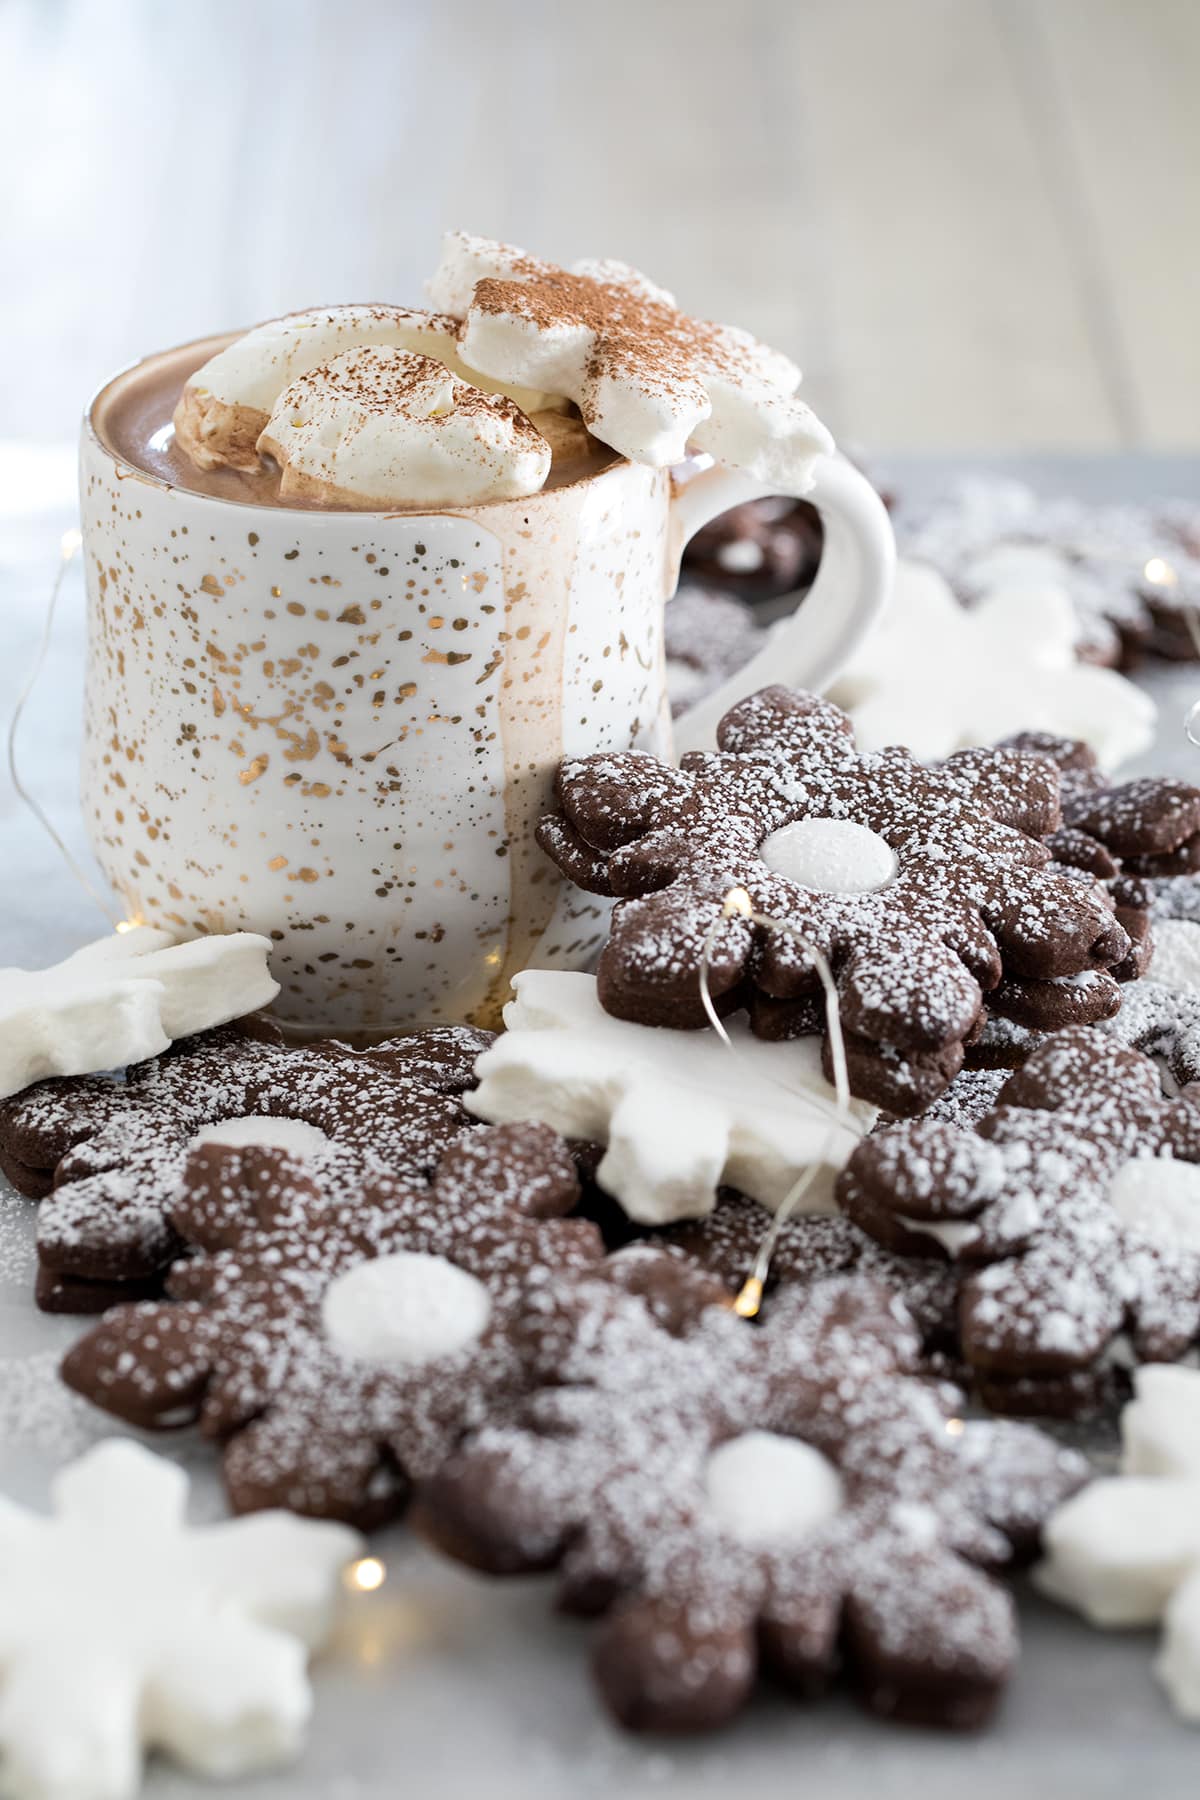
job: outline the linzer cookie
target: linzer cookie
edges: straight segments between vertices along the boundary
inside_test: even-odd
[[[939,1121],[913,1120],[863,1142],[839,1179],[838,1198],[851,1219],[896,1253],[929,1253],[935,1245],[964,1269],[960,1317],[962,1350],[993,1408],[1077,1405],[1087,1396],[1089,1378],[1104,1379],[1117,1340],[1128,1337],[1134,1360],[1175,1360],[1200,1336],[1200,1109],[1188,1098],[1164,1099],[1158,1068],[1150,1058],[1113,1041],[1108,1027],[1063,1031],[1045,1041],[1003,1088],[997,1108],[970,1131]]]
[[[761,1670],[806,1695],[843,1669],[869,1707],[888,1716],[944,1725],[977,1726],[987,1717],[1011,1670],[1018,1644],[1011,1598],[985,1571],[1033,1548],[1042,1518],[1083,1479],[1084,1463],[1028,1428],[962,1421],[955,1389],[912,1378],[918,1337],[894,1296],[868,1280],[831,1279],[808,1294],[781,1295],[763,1325],[749,1325],[722,1307],[703,1308],[681,1332],[665,1330],[640,1297],[611,1282],[585,1280],[554,1291],[525,1327],[542,1383],[515,1419],[485,1428],[467,1440],[420,1493],[414,1519],[426,1535],[460,1559],[497,1574],[558,1568],[565,1607],[602,1618],[592,1663],[601,1694],[620,1724],[635,1730],[702,1731],[724,1724],[747,1702]]]
[[[710,990],[725,1011],[747,1003],[756,1034],[779,1038],[820,1028],[819,988],[808,944],[821,949],[836,975],[853,1090],[894,1112],[913,1112],[941,1093],[962,1066],[964,1046],[981,1024],[984,995],[1001,981],[1029,983],[1104,971],[1129,955],[1129,940],[1099,883],[1054,869],[1040,839],[1059,825],[1058,775],[1048,760],[1002,749],[964,751],[936,770],[924,768],[900,748],[860,755],[843,712],[812,696],[769,687],[730,710],[718,729],[719,752],[688,754],[678,770],[640,753],[604,754],[563,762],[558,779],[559,811],[541,822],[538,842],[580,887],[621,898],[597,972],[601,1003],[620,1018],[690,1028],[704,1023],[699,974],[708,947]],[[738,892],[758,913],[803,935],[724,915]],[[1100,1017],[1110,1006],[1108,982],[1079,985]]]
[[[62,1369],[68,1384],[129,1423],[154,1430],[197,1422],[205,1435],[220,1442],[230,1499],[237,1512],[275,1506],[370,1527],[402,1511],[413,1478],[430,1474],[464,1431],[481,1424],[520,1387],[521,1356],[515,1328],[554,1284],[599,1261],[603,1246],[593,1225],[566,1216],[579,1195],[574,1166],[562,1140],[543,1126],[502,1127],[465,1138],[445,1153],[432,1185],[373,1174],[353,1194],[324,1192],[318,1172],[280,1150],[209,1146],[192,1153],[176,1217],[202,1254],[176,1266],[167,1285],[176,1300],[116,1308],[70,1351]]]
[[[6,1171],[25,1192],[44,1195],[38,1221],[39,1303],[47,1310],[92,1312],[120,1297],[123,1283],[153,1283],[184,1246],[171,1213],[188,1152],[198,1142],[274,1144],[299,1156],[319,1157],[332,1143],[394,1173],[429,1174],[445,1146],[470,1123],[459,1098],[472,1081],[475,1057],[491,1042],[490,1034],[461,1027],[440,1028],[359,1052],[333,1040],[287,1049],[269,1026],[252,1037],[233,1027],[186,1040],[168,1054],[133,1066],[123,1082],[89,1079],[48,1081],[0,1107],[0,1139]]]

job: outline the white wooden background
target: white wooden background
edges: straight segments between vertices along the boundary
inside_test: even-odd
[[[417,299],[444,223],[507,237],[558,259],[608,253],[641,264],[695,310],[746,323],[804,363],[809,396],[842,438],[868,448],[1194,447],[1200,440],[1200,0],[590,0],[0,0],[0,438],[69,436],[83,395],[111,366],[145,349],[322,299]]]

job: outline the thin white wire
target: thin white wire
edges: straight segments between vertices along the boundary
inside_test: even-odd
[[[820,1156],[809,1164],[786,1194],[764,1234],[738,1300],[738,1310],[751,1317],[756,1311],[780,1234],[822,1166],[831,1161],[839,1131],[855,1131],[858,1125],[852,1113],[844,1038],[841,1025],[837,990],[832,971],[822,951],[793,924],[756,912],[745,890],[734,888],[726,898],[721,912],[707,932],[702,948],[699,975],[701,999],[708,1020],[722,1042],[736,1058],[740,1055],[712,1002],[709,975],[713,945],[724,925],[738,918],[766,929],[782,931],[798,942],[812,960],[824,991],[827,1029],[833,1065],[836,1106],[831,1110],[821,1096],[803,1092],[768,1074],[767,1079],[787,1093],[820,1106],[831,1115],[831,1125]]]
[[[50,646],[58,603],[66,572],[80,549],[81,537],[77,529],[65,533],[62,540],[60,562],[50,593],[41,640],[32,667],[20,692],[9,721],[7,736],[7,760],[12,785],[16,795],[38,822],[56,847],[75,879],[103,913],[111,926],[116,927],[123,922],[112,904],[104,898],[77,861],[54,825],[26,786],[19,769],[17,746],[20,724],[44,667]]]

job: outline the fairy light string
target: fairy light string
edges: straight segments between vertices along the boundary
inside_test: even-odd
[[[716,939],[726,924],[735,918],[791,937],[812,961],[824,992],[827,1030],[833,1068],[835,1104],[832,1110],[816,1096],[804,1093],[805,1101],[816,1099],[830,1114],[829,1130],[821,1154],[806,1167],[784,1197],[758,1247],[752,1265],[732,1308],[741,1318],[752,1319],[759,1313],[770,1266],[781,1232],[825,1164],[831,1160],[839,1134],[858,1129],[852,1110],[847,1065],[836,984],[829,963],[821,950],[793,923],[758,912],[747,889],[737,885],[725,895],[720,912],[706,934],[700,958],[699,983],[702,1005],[712,1028],[733,1056],[739,1053],[713,1003],[710,984],[711,958]],[[775,1085],[799,1098],[798,1091],[787,1082],[770,1077]]]
[[[104,915],[110,926],[118,931],[131,930],[137,922],[124,919],[103,895],[79,863],[45,811],[26,785],[20,771],[18,753],[18,738],[23,717],[45,665],[49,650],[59,601],[67,571],[80,551],[83,536],[76,527],[63,533],[60,546],[60,560],[51,588],[41,637],[31,669],[19,694],[9,721],[7,735],[7,761],[12,786],[18,798],[46,833],[75,879]]]

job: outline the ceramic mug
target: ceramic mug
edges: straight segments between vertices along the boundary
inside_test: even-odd
[[[894,551],[886,512],[866,480],[843,459],[820,458],[810,498],[821,512],[826,542],[817,581],[798,611],[739,674],[672,727],[665,688],[663,615],[685,541],[711,517],[762,491],[735,473],[707,467],[681,485],[668,474],[620,460],[584,479],[526,499],[416,513],[324,512],[245,504],[185,491],[139,471],[105,445],[102,424],[130,370],[101,389],[84,420],[80,493],[89,603],[83,801],[92,843],[129,916],[187,935],[248,928],[271,936],[280,1017],[301,1029],[373,1035],[447,1020],[496,1024],[512,974],[527,966],[586,968],[605,936],[607,905],[566,885],[533,841],[561,756],[638,747],[660,756],[705,743],[726,706],[769,680],[820,689],[831,680],[884,605]]]

